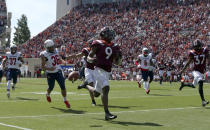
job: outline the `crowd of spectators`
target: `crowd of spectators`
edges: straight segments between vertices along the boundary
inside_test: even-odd
[[[176,68],[178,69],[182,66],[186,59],[188,50],[193,40],[199,38],[207,45],[209,45],[210,31],[210,11],[209,13],[210,4],[209,0],[143,0],[139,2],[134,1],[130,2],[123,2],[100,4],[83,5],[75,8],[62,18],[57,21],[42,32],[18,48],[23,53],[25,57],[39,57],[39,54],[44,48],[43,42],[47,39],[53,39],[60,51],[61,55],[65,56],[74,53],[80,52],[82,48],[87,46],[87,41],[91,39],[96,39],[101,28],[105,26],[112,26],[116,32],[117,36],[114,42],[120,44],[123,54],[123,59],[122,68],[131,72],[136,71],[134,67],[136,57],[140,54],[143,47],[148,47],[150,51],[154,54],[157,61],[164,59],[165,62],[172,61]],[[77,59],[68,61],[68,62],[73,64],[77,62]]]
[[[5,27],[5,26],[7,22],[7,9],[5,0],[0,0],[0,35],[4,32],[6,28]]]

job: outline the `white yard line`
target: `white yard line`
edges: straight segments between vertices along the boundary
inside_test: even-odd
[[[20,127],[18,126],[10,125],[2,123],[0,123],[0,125],[4,126],[11,127],[23,130],[32,130],[32,129]]]
[[[0,119],[4,119],[17,118],[34,118],[49,117],[58,117],[69,116],[73,115],[71,116],[78,116],[93,115],[100,115],[105,113],[103,112],[100,112],[96,113],[92,113],[76,114],[64,114],[48,115],[42,115],[26,116],[0,116]],[[177,110],[192,109],[196,109],[201,108],[203,107],[184,107],[180,108],[168,108],[152,109],[139,110],[129,111],[125,111],[111,112],[114,113],[126,113],[141,112],[145,112],[158,111],[162,111]],[[209,108],[208,106],[207,108]]]

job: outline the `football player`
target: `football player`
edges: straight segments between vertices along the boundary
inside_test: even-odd
[[[175,68],[171,61],[167,64],[166,68],[167,72],[167,81],[169,79],[171,85],[173,79],[172,75],[173,77],[172,73],[173,75],[173,71]]]
[[[142,53],[143,54],[139,55],[137,61],[139,64],[138,68],[140,68],[142,76],[144,87],[146,93],[149,94],[150,91],[149,84],[147,81],[148,81],[149,73],[149,69],[152,64],[153,66],[152,59],[152,55],[149,55],[149,50],[147,48],[143,48]],[[151,79],[152,81],[153,76]],[[139,84],[141,84],[140,82]]]
[[[166,67],[162,58],[161,60],[158,64],[159,72],[160,80],[160,84],[162,84],[163,78],[164,70]]]
[[[9,99],[10,95],[10,87],[11,81],[13,78],[13,82],[12,89],[15,90],[15,86],[17,82],[17,77],[19,73],[19,70],[20,68],[18,63],[20,62],[24,63],[22,56],[23,55],[19,52],[17,52],[17,46],[14,44],[13,43],[10,47],[10,52],[8,52],[6,53],[6,57],[3,61],[3,68],[5,68],[7,62],[7,67],[8,69],[6,73],[7,85],[7,95]]]
[[[85,68],[84,72],[85,76],[85,80],[84,83],[78,86],[78,89],[86,88],[87,85],[94,87],[95,80],[94,77],[94,65],[93,63],[89,63],[87,60],[88,54],[89,56],[90,49],[88,46],[87,48],[83,48],[82,50],[83,51],[77,54],[74,54],[67,57],[65,58],[69,59],[74,58],[79,58],[84,56],[85,64]],[[89,91],[92,102],[92,106],[96,106],[96,103],[94,97],[93,92]],[[91,40],[90,43],[92,43]]]
[[[50,94],[54,88],[55,83],[55,79],[57,81],[61,89],[61,92],[64,99],[64,102],[67,108],[70,108],[70,105],[66,97],[67,97],[67,94],[65,86],[65,80],[60,64],[61,62],[65,63],[64,62],[59,55],[58,51],[55,49],[55,45],[53,41],[49,39],[44,42],[44,47],[45,45],[46,50],[41,52],[40,54],[41,58],[41,64],[42,70],[45,70],[47,74],[48,87],[46,95],[46,98],[48,102],[51,102],[51,99]]]
[[[205,105],[209,104],[209,101],[206,101],[204,97],[203,90],[204,75],[206,68],[206,61],[210,66],[210,63],[208,51],[207,47],[203,47],[203,43],[198,39],[196,39],[193,43],[193,49],[190,51],[188,60],[184,67],[183,68],[180,72],[179,74],[182,74],[189,65],[189,64],[193,62],[194,66],[192,74],[193,74],[194,79],[192,84],[187,84],[183,82],[180,87],[179,90],[183,90],[181,89],[186,86],[192,87],[195,87],[198,83],[199,85],[199,92],[202,102],[202,106],[207,106]]]
[[[95,64],[95,70],[94,74],[95,80],[95,88],[91,87],[92,86],[87,86],[88,90],[92,91],[93,92],[95,97],[99,97],[101,93],[101,99],[104,106],[105,116],[105,120],[109,120],[117,118],[117,116],[110,113],[109,109],[108,108],[108,96],[110,88],[109,82],[109,78],[111,71],[112,66],[113,64],[120,65],[122,61],[122,57],[119,45],[112,42],[113,39],[114,41],[115,35],[115,31],[110,27],[104,27],[100,32],[100,40],[96,40],[92,43],[90,52],[87,58],[87,61]]]
[[[1,55],[0,57],[0,83],[1,83],[3,75],[3,67],[2,64],[3,66],[2,61],[3,59]]]

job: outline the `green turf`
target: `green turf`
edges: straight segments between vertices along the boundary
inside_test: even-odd
[[[0,130],[6,130],[10,129],[13,130],[18,129],[7,126],[3,126],[2,123],[19,127],[38,130],[60,130],[64,129],[68,130],[72,129],[73,130],[127,130],[210,130],[210,107],[202,108],[201,103],[197,88],[195,89],[189,88],[185,88],[181,91],[178,91],[180,83],[173,83],[172,85],[164,82],[162,86],[155,82],[151,83],[151,94],[146,95],[143,88],[138,88],[136,82],[124,81],[110,81],[111,88],[109,98],[110,111],[118,115],[118,118],[112,121],[105,121],[103,109],[100,98],[96,98],[97,106],[95,107],[91,106],[91,102],[87,90],[77,90],[77,86],[82,82],[78,81],[73,84],[67,80],[66,85],[68,92],[68,99],[71,105],[71,109],[66,109],[57,83],[54,90],[54,94],[51,95],[52,103],[48,103],[45,98],[45,92],[47,88],[46,79],[21,79],[15,91],[11,91],[11,97],[9,100],[6,96],[6,84],[1,84],[0,91]],[[210,100],[210,84],[204,84],[204,91],[206,98]]]

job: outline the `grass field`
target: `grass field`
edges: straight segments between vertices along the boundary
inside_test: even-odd
[[[118,130],[154,130],[210,130],[210,105],[205,108],[201,107],[201,103],[197,88],[195,89],[189,88],[185,88],[181,91],[178,91],[180,83],[173,83],[171,86],[169,83],[165,83],[161,86],[154,81],[151,85],[151,91],[149,95],[146,95],[143,88],[138,88],[136,82],[124,81],[110,81],[111,87],[109,98],[110,112],[118,115],[117,119],[110,121],[105,121],[103,109],[100,98],[96,98],[97,106],[93,107],[91,104],[90,98],[87,90],[77,90],[77,85],[82,82],[78,81],[73,84],[67,80],[66,85],[68,92],[68,99],[71,105],[71,109],[67,109],[60,94],[60,90],[57,84],[51,96],[52,102],[48,103],[45,98],[45,92],[47,88],[46,79],[22,79],[17,85],[16,91],[11,91],[11,97],[9,100],[6,96],[6,84],[1,84],[0,91],[0,130],[30,129],[39,130],[63,130],[61,129],[70,130]],[[206,98],[210,100],[210,84],[205,84],[204,91]]]

